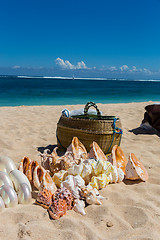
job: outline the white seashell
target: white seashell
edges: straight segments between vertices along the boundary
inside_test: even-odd
[[[85,205],[85,204],[83,200],[75,199],[74,201],[74,205],[73,210],[78,213],[82,214],[80,215],[85,215],[86,214],[84,209]]]
[[[3,200],[1,196],[0,198],[0,213],[5,207],[5,205]]]
[[[79,187],[84,187],[85,185],[85,183],[83,179],[80,175],[77,175],[73,177],[73,179],[75,183],[76,186]]]
[[[3,185],[10,185],[13,189],[13,185],[11,180],[9,176],[6,172],[0,171],[0,187]]]
[[[9,175],[14,185],[15,190],[18,191],[19,187],[19,185],[23,184],[21,183],[26,183],[28,186],[31,192],[32,190],[30,183],[28,179],[25,175],[26,174],[24,174],[20,171],[16,169],[14,170],[12,170]]]
[[[85,163],[84,161],[83,165],[83,169],[80,175],[81,175],[81,176],[84,180],[87,185],[90,181],[92,174],[92,168],[91,164]]]
[[[0,189],[0,195],[2,198],[4,202],[5,206],[5,207],[9,208],[7,207],[13,207],[17,205],[18,204],[18,200],[17,195],[13,188],[9,185],[3,185]]]
[[[122,182],[124,178],[124,173],[122,169],[121,168],[117,168],[118,174],[118,182]]]
[[[40,189],[41,184],[43,177],[46,172],[46,171],[43,167],[38,165],[38,167],[37,165],[33,172],[33,182],[34,186],[38,189]]]
[[[77,163],[73,164],[73,166],[72,167],[68,169],[68,174],[71,175],[80,175],[83,169],[83,162],[79,163],[81,164],[75,164]]]
[[[12,170],[16,169],[15,163],[14,163],[12,159],[6,156],[0,156],[0,171],[4,171],[8,173],[9,174]]]
[[[74,177],[75,176],[69,175],[65,178],[67,179],[61,183],[61,187],[65,187],[71,191],[73,195],[74,198],[78,198],[80,197],[79,194],[79,187],[76,185],[77,183]]]
[[[109,173],[109,178],[111,183],[117,183],[118,181],[119,175],[118,174],[117,167],[116,166],[112,166],[112,169],[110,175]]]
[[[55,183],[58,188],[60,188],[61,183],[65,180],[67,175],[68,175],[68,172],[64,170],[60,170],[60,171],[54,174],[52,178],[53,182]]]
[[[22,204],[27,204],[31,203],[32,198],[31,193],[29,186],[25,183],[23,183],[19,185],[18,194],[18,202]]]

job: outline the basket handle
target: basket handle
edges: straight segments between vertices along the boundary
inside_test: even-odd
[[[88,112],[89,108],[93,106],[96,110],[97,111],[97,115],[100,119],[101,115],[101,114],[97,106],[94,102],[88,102],[85,106],[84,111],[84,115],[87,116],[88,114]]]

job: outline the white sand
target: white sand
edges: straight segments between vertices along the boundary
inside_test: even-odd
[[[111,184],[99,192],[105,197],[101,206],[90,205],[86,209],[86,217],[72,211],[68,211],[66,215],[58,220],[50,220],[49,216],[46,210],[39,206],[33,204],[27,205],[19,205],[14,208],[9,208],[0,213],[0,239],[4,240],[21,239],[37,239],[81,240],[100,240],[113,239],[118,240],[123,239],[130,240],[135,239],[139,240],[160,239],[160,177],[159,173],[160,167],[160,138],[156,135],[141,134],[136,135],[128,131],[139,126],[143,118],[145,106],[152,102],[145,103],[113,104],[98,104],[99,109],[106,115],[115,115],[120,117],[124,133],[122,139],[121,146],[127,158],[132,151],[142,162],[148,171],[149,177],[148,182],[144,182],[136,183],[132,182]],[[79,105],[73,106],[43,106],[27,107],[23,106],[19,107],[0,107],[0,155],[6,155],[12,158],[18,167],[19,163],[23,156],[27,156],[32,160],[36,160],[40,163],[39,150],[48,146],[56,144],[56,125],[61,113],[62,109],[67,108],[70,110],[83,107]]]

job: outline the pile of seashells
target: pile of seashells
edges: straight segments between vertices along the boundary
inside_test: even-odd
[[[47,209],[49,214],[52,219],[57,219],[63,216],[66,212],[68,210],[72,209],[85,216],[85,208],[86,204],[100,204],[103,197],[99,194],[99,190],[105,187],[110,183],[115,183],[123,181],[123,179],[136,180],[138,179],[144,181],[148,180],[148,175],[146,170],[142,164],[133,153],[130,154],[128,162],[121,148],[116,145],[113,147],[111,155],[106,156],[96,142],[93,142],[90,152],[88,154],[84,146],[77,137],[74,137],[64,156],[59,157],[55,149],[50,155],[46,150],[41,156],[41,166],[35,161],[31,161],[28,157],[24,157],[21,162],[19,168],[27,177],[31,184],[33,186],[39,191],[37,196],[36,203]]]
[[[32,198],[31,193],[32,189],[30,183],[28,179],[21,171],[17,170],[15,165],[12,159],[6,156],[1,156],[0,159],[0,211],[4,209],[5,207],[7,208],[16,206],[18,203],[23,204],[27,204],[31,203]]]

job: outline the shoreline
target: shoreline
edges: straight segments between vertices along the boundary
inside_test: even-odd
[[[43,239],[62,240],[66,239],[75,240],[79,240],[83,239],[88,240],[121,239],[125,240],[146,239],[160,239],[160,233],[159,227],[160,223],[160,211],[159,188],[160,184],[159,173],[159,157],[160,153],[159,148],[159,138],[157,135],[141,134],[135,135],[131,130],[139,127],[143,119],[145,110],[144,108],[147,104],[151,104],[154,102],[145,102],[133,103],[107,104],[98,103],[98,108],[102,111],[104,115],[114,115],[119,116],[122,124],[123,134],[121,143],[121,147],[127,159],[132,151],[143,164],[147,170],[149,175],[149,180],[146,182],[135,182],[131,181],[114,184],[110,184],[99,192],[104,198],[101,205],[90,205],[85,208],[86,215],[82,216],[72,210],[67,212],[65,216],[58,220],[51,220],[48,215],[47,211],[40,206],[34,205],[34,198],[31,205],[23,205],[19,204],[17,207],[5,209],[0,214],[0,239],[7,240],[21,239],[20,238],[28,240],[33,239]],[[48,148],[53,149],[57,143],[56,138],[56,128],[62,109],[67,108],[71,110],[83,107],[85,105],[76,105],[46,106],[41,106],[0,107],[0,137],[0,149],[1,155],[6,155],[13,159],[17,167],[24,156],[28,156],[32,160],[37,160],[39,164],[41,160],[39,155],[44,149]]]

